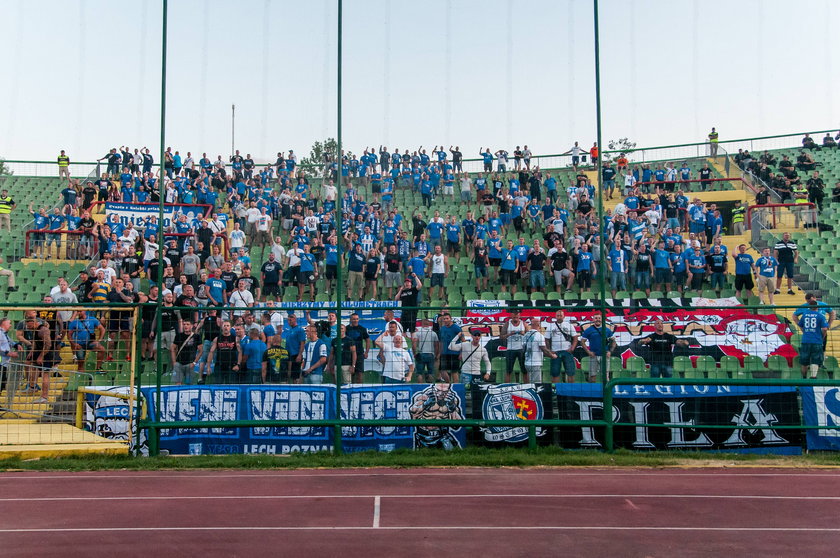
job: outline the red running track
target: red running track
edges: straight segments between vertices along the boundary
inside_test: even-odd
[[[306,558],[328,556],[479,556],[724,556],[752,554],[772,556],[832,556],[840,544],[840,471],[793,469],[472,469],[128,472],[54,473],[9,473],[0,475],[0,556],[293,556]]]

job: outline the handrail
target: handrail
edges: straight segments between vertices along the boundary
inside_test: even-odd
[[[806,131],[791,133],[722,140],[718,141],[717,145],[722,145],[746,142],[785,138],[819,134],[832,133],[837,129],[825,129],[827,130]],[[674,148],[704,146],[709,145],[709,141],[693,142],[654,146],[636,147],[629,151],[625,150],[600,150],[601,155],[608,154],[657,150]],[[57,165],[56,161],[13,159],[5,159],[4,163],[21,164],[42,164]],[[532,154],[532,159],[555,157],[572,157],[567,153]],[[71,165],[96,165],[98,161],[71,161]],[[322,164],[310,165],[299,164],[295,167],[323,169]],[[462,162],[473,162],[482,161],[482,158],[464,158]],[[589,155],[588,151],[582,148],[582,154]],[[160,163],[155,163],[153,167],[160,168]],[[270,164],[272,163],[256,163],[260,165]],[[226,167],[230,164],[226,162]]]

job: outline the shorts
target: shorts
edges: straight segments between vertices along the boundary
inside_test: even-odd
[[[655,268],[655,282],[659,284],[666,283],[671,283],[671,270],[663,268]]]
[[[441,273],[433,273],[431,276],[431,285],[429,286],[436,287],[434,286],[440,287],[444,287],[445,274]]]
[[[30,238],[33,243],[39,242],[43,242],[46,238],[46,234],[42,232],[37,232],[39,233],[31,233]]]
[[[491,258],[493,257],[489,258],[489,262],[492,267],[499,267],[501,263],[501,258]]]
[[[459,360],[459,354],[442,354],[440,357],[440,371],[447,371],[456,372],[460,370]]]
[[[263,297],[272,296],[276,296],[274,297],[280,296],[280,288],[279,284],[275,283],[265,283],[263,290]]]
[[[474,269],[474,274],[476,278],[487,277],[488,277],[488,271],[486,266],[475,266]]]
[[[794,274],[794,264],[791,260],[790,262],[779,262],[777,270],[777,277],[780,278],[784,277],[786,274],[789,279],[792,279]]]
[[[370,274],[366,272],[365,271],[364,276],[365,281],[376,281],[377,279],[377,275],[375,274]]]
[[[822,365],[824,358],[824,352],[822,344],[808,343],[802,343],[800,346],[799,357],[800,365],[804,366],[813,365]]]
[[[753,280],[752,275],[735,275],[734,288],[737,291],[745,289],[750,290],[754,289],[754,284]]]
[[[452,251],[456,251],[456,252],[460,250],[460,244],[457,242],[447,241],[447,245],[448,249]]]
[[[400,272],[394,272],[386,271],[384,275],[384,283],[385,287],[399,287],[402,282],[402,277]]]
[[[290,284],[297,284],[298,280],[299,270],[299,266],[290,267],[285,270],[284,275],[284,281]]]
[[[471,192],[469,191],[461,191],[461,201],[466,202],[470,202],[471,200]]]
[[[131,330],[130,323],[130,319],[109,319],[108,326],[109,331],[119,332]]]
[[[775,288],[775,281],[774,277],[768,277],[760,274],[757,278],[757,284],[759,293],[763,291],[770,293],[774,292]]]
[[[377,183],[372,183],[371,186],[371,192],[375,194],[380,194],[381,192],[381,184]]]
[[[325,272],[325,276],[327,280],[332,280],[336,279],[337,275],[337,266],[335,265],[326,265]]]
[[[571,269],[565,268],[561,270],[554,270],[553,273],[555,284],[563,284],[563,279],[567,279],[573,275]]]
[[[590,378],[596,377],[600,375],[600,371],[601,361],[604,357],[595,355],[597,356],[590,357],[588,374]],[[606,370],[607,378],[611,377],[610,376],[610,360],[608,357],[605,362],[606,362]]]
[[[500,281],[501,285],[515,285],[517,282],[517,275],[515,271],[511,270],[505,270],[501,270]]]
[[[297,279],[298,285],[307,285],[315,283],[315,276],[314,271],[310,271],[304,272],[299,271]]]

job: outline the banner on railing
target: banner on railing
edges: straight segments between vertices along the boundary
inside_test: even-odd
[[[258,385],[220,386],[174,386],[161,388],[160,421],[186,421],[198,423],[206,421],[260,420],[330,420],[335,418],[334,408],[335,390],[333,386]],[[297,427],[218,428],[210,429],[197,428],[165,429],[160,431],[160,448],[175,454],[226,454],[259,453],[276,454],[298,452],[326,451],[332,449],[332,430],[323,426],[312,427]],[[156,394],[153,388],[143,390],[149,402],[149,415],[155,417]]]
[[[159,204],[149,203],[104,202],[106,220],[111,221],[115,215],[122,225],[127,225],[130,221],[136,228],[145,226],[147,217],[159,217]],[[194,226],[197,221],[205,216],[210,206],[206,205],[182,204],[164,204],[164,221],[162,225],[162,229],[169,229],[177,218],[185,214],[189,223]]]
[[[472,418],[483,420],[522,420],[522,426],[504,427],[493,426],[480,428],[480,432],[475,441],[476,445],[491,446],[510,446],[527,445],[529,434],[528,421],[539,420],[549,420],[554,418],[552,384],[472,384]],[[537,442],[542,445],[552,444],[551,428],[536,427]]]
[[[638,450],[706,450],[723,452],[801,454],[801,430],[776,429],[777,426],[798,426],[800,422],[796,387],[660,385],[621,385],[615,387],[613,403],[613,420],[619,423],[614,428],[614,447]],[[564,420],[600,420],[604,418],[603,387],[599,384],[556,384],[559,419]],[[558,427],[558,443],[565,448],[600,449],[604,447],[604,427]],[[703,428],[708,425],[719,428]]]
[[[187,421],[191,422],[247,420],[335,420],[335,387],[330,385],[243,385],[239,386],[174,386],[161,388],[160,421]],[[333,429],[324,426],[266,427],[249,428],[185,428],[160,430],[160,448],[175,454],[227,454],[250,453],[284,454],[295,452],[330,451],[333,447]],[[428,385],[405,385],[349,385],[342,390],[342,418],[365,420],[440,420],[465,418],[463,385],[436,384]],[[459,449],[466,445],[465,434],[461,428],[405,427],[372,426],[343,428],[344,447],[348,451],[378,450],[385,451],[401,448],[424,448]],[[154,416],[155,388],[143,389],[149,403],[149,416]]]
[[[689,342],[689,347],[675,347],[674,355],[694,358],[706,354],[718,361],[724,356],[732,356],[741,360],[747,356],[757,356],[766,361],[770,355],[783,355],[791,365],[797,353],[787,341],[793,333],[788,324],[776,315],[757,314],[742,308],[735,297],[714,299],[706,298],[670,298],[634,300],[619,300],[607,299],[607,327],[614,331],[616,344],[613,354],[625,360],[637,355],[649,360],[649,349],[639,341],[654,331],[654,321],[663,320],[665,331]],[[592,317],[597,311],[590,300],[542,300],[523,303],[537,308],[521,308],[520,315],[525,320],[536,317],[541,319],[543,329],[554,320],[556,310],[563,309],[566,317],[579,333],[591,324]],[[488,300],[470,300],[466,317],[459,319],[463,325],[497,326],[509,320],[511,310],[516,309],[517,301]],[[499,343],[494,340],[487,343],[491,358],[497,356],[496,350]],[[587,354],[580,347],[575,355],[579,360]]]
[[[397,385],[353,385],[342,388],[341,397],[341,411],[343,420],[459,420],[466,417],[464,402],[465,389],[462,384],[441,384],[419,384]],[[466,444],[466,436],[463,428],[444,426],[356,426],[342,428],[343,448],[348,452],[369,450],[388,451],[403,448],[421,449],[430,448],[449,450],[463,448]]]
[[[129,442],[130,454],[148,455],[148,447],[145,429],[141,432],[139,448],[137,444],[136,419],[132,424],[129,432],[130,412],[128,402],[125,398],[105,395],[107,392],[122,395],[129,395],[131,388],[124,386],[116,387],[99,387],[93,388],[97,393],[84,393],[83,426],[85,430],[107,439]],[[143,406],[142,398],[137,403],[139,409]]]
[[[819,430],[808,430],[806,436],[808,450],[821,450],[840,451],[840,388],[831,386],[802,386],[800,390],[804,423],[808,425],[827,427]]]

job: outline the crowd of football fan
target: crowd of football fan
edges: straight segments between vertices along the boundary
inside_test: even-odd
[[[603,163],[604,194],[611,199],[619,189],[624,199],[604,216],[606,246],[602,246],[592,181],[579,166],[587,154],[593,163],[598,157],[597,145],[585,153],[577,144],[570,150],[575,178],[565,183],[533,164],[529,147],[512,151],[480,149],[484,172],[463,173],[463,154],[458,147],[389,151],[385,146],[364,149],[362,155],[344,154],[339,163],[328,155],[322,163],[323,180],[310,180],[311,169],[301,169],[294,151],[278,153],[275,163],[258,167],[250,156],[237,152],[227,161],[166,149],[163,175],[153,172],[154,161],[148,149],[113,149],[103,158],[108,167],[99,180],[81,184],[71,179],[62,192],[63,206],[52,211],[31,209],[35,223],[31,241],[35,257],[50,257],[52,243],[61,244],[61,231],[78,231],[67,237],[66,257],[96,259],[97,263],[82,273],[75,290],[62,283],[50,294],[56,302],[126,303],[163,301],[160,324],[153,305],[142,310],[142,359],[154,359],[157,330],[170,354],[175,383],[214,381],[231,382],[287,381],[321,383],[325,371],[335,373],[335,339],[347,336],[341,356],[343,380],[360,382],[373,344],[379,349],[384,381],[482,376],[479,365],[486,356],[444,310],[429,322],[414,309],[431,300],[447,301],[452,263],[468,261],[476,295],[501,292],[577,292],[585,296],[604,259],[613,298],[625,291],[700,292],[707,287],[721,293],[733,258],[736,289],[746,296],[756,285],[771,304],[786,274],[789,291],[798,249],[788,237],[755,261],[742,246],[730,251],[722,241],[724,218],[715,206],[687,196],[682,187],[696,180],[706,190],[714,180],[709,166],[633,165],[623,156]],[[560,315],[545,330],[539,322],[521,325],[517,318],[506,325],[508,378],[519,361],[521,372],[533,374],[545,355],[552,358],[552,373],[559,377],[561,364],[572,379],[567,357],[580,343],[595,364],[610,346],[596,327],[584,343]],[[53,312],[45,325],[59,341],[66,334],[82,368],[87,351],[95,351],[98,370],[104,359],[126,359],[132,312],[112,309],[107,317]],[[405,308],[400,321],[387,314],[382,335],[371,341],[355,314],[345,326],[332,314],[328,323],[316,323],[304,313],[280,313],[276,300],[315,300],[316,293],[332,294],[340,272],[350,300],[398,300]],[[133,225],[111,216],[99,224],[90,217],[94,201],[159,202],[159,179],[164,181],[165,202],[213,206],[212,214],[180,215],[163,231],[155,216]],[[394,198],[400,190],[419,193],[423,208],[399,207]],[[743,232],[745,204],[732,212],[732,232]],[[767,161],[753,162],[748,154],[740,154],[737,163],[761,173]],[[339,200],[335,184],[343,183]]]

